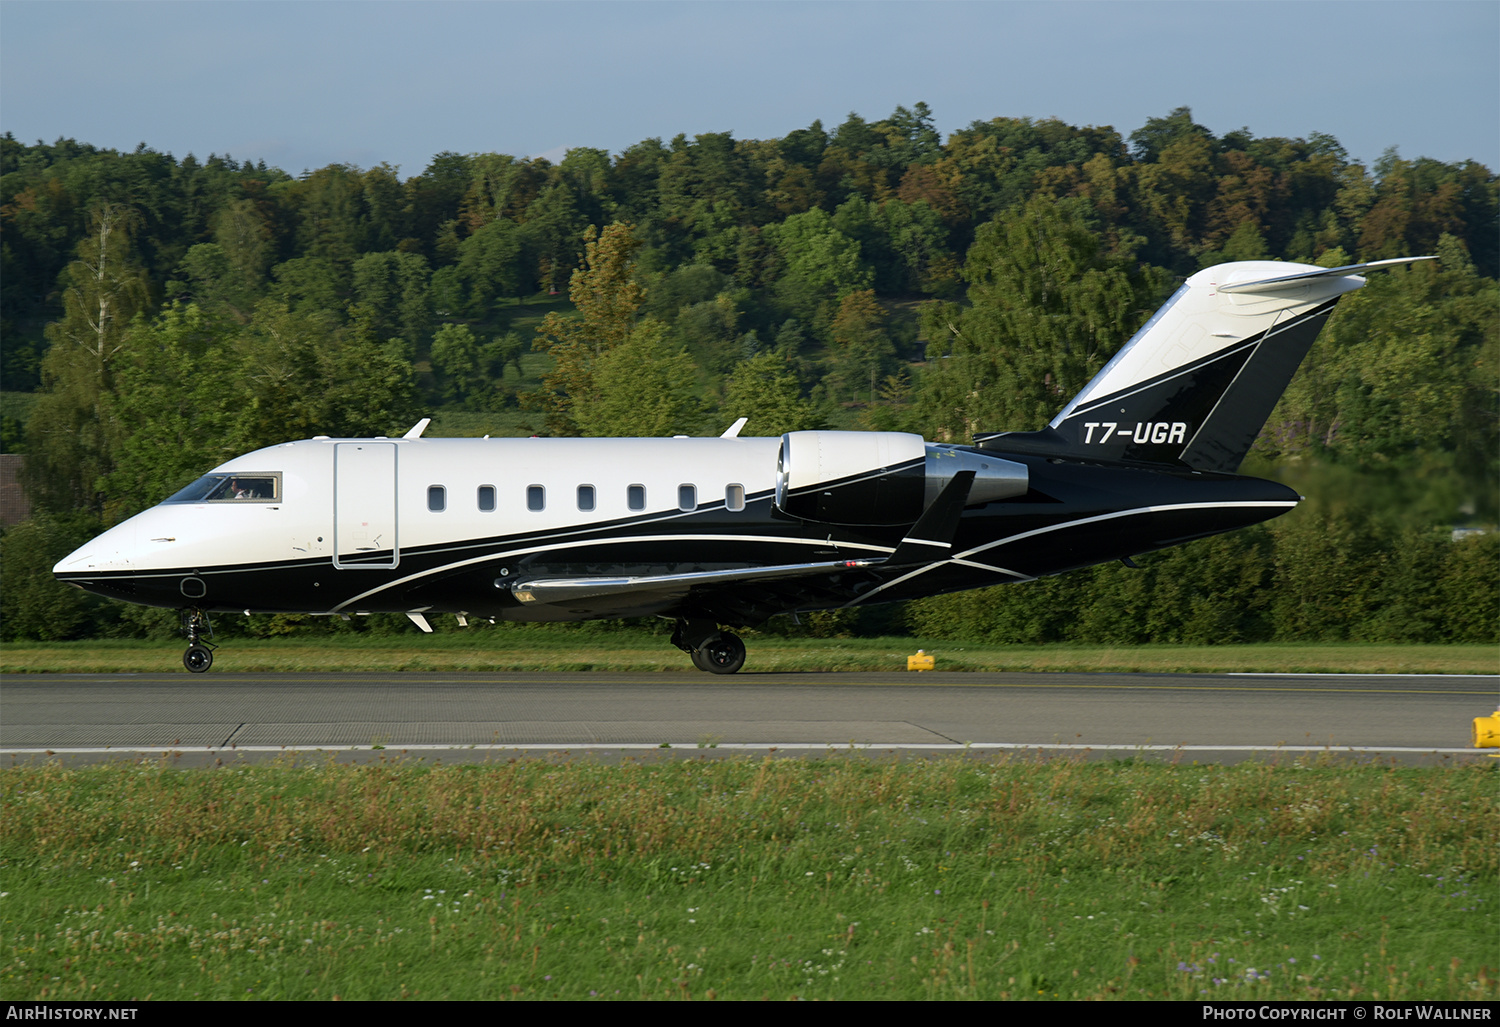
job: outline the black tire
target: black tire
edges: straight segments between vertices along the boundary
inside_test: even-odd
[[[732,633],[724,632],[707,642],[692,654],[694,664],[700,669],[715,674],[734,674],[743,667],[746,657],[746,647],[740,638]]]
[[[195,673],[206,673],[210,668],[213,661],[213,652],[203,645],[193,645],[188,647],[183,656],[183,664],[188,671]]]

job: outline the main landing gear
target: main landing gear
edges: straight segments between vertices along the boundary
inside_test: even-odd
[[[721,631],[714,622],[679,619],[672,640],[673,644],[690,654],[694,666],[703,671],[718,674],[734,674],[743,667],[746,657],[746,647],[740,638],[733,633]]]
[[[194,673],[203,673],[209,670],[213,661],[213,650],[218,647],[200,636],[205,632],[208,640],[214,636],[208,615],[199,609],[191,608],[182,611],[182,630],[189,643],[183,657],[183,664],[188,671]]]

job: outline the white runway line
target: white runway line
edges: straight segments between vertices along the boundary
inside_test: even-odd
[[[1398,746],[1248,745],[1194,745],[1042,743],[847,743],[718,743],[706,746],[688,742],[666,745],[647,743],[505,744],[468,745],[387,743],[381,746],[248,746],[198,748],[178,746],[98,748],[94,747],[12,748],[0,749],[0,755],[73,755],[111,753],[123,755],[208,753],[233,755],[238,752],[301,754],[331,752],[541,752],[618,750],[634,751],[716,749],[734,751],[817,751],[834,752],[890,749],[932,751],[1025,751],[1034,750],[1152,752],[1235,752],[1361,754],[1402,753],[1489,755],[1484,749]]]
[[[1482,674],[1429,674],[1336,672],[1318,673],[1284,672],[1226,672],[1223,676],[1236,677],[1244,676],[1253,677],[1326,677],[1341,678],[1364,677],[1379,678],[1383,677],[1404,678],[1471,678],[1485,680],[1494,679],[1500,682],[1500,675]]]

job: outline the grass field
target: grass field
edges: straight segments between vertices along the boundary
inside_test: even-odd
[[[180,771],[165,763],[0,769],[5,836],[0,865],[0,986],[7,999],[332,998],[1347,999],[1497,999],[1495,766],[1407,769],[1334,761],[1223,767],[974,758],[888,762],[849,755],[818,760],[739,759],[560,764],[525,760],[474,766],[308,763]]]
[[[1092,672],[1500,673],[1500,648],[1486,645],[1272,644],[1209,646],[1102,646],[1056,645],[1016,646],[954,643],[908,638],[814,639],[746,634],[750,654],[744,673],[796,671],[905,671],[906,657],[920,648],[936,655],[937,671]],[[556,671],[695,672],[688,659],[660,635],[628,631],[497,630],[468,633],[443,632],[430,636],[352,636],[271,640],[231,639],[216,652],[214,670],[222,672]],[[64,643],[13,643],[0,646],[0,670],[8,672],[169,672],[182,670],[180,641],[96,641]]]

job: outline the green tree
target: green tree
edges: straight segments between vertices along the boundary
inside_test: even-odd
[[[115,377],[115,389],[107,396],[106,413],[120,434],[113,467],[102,480],[107,523],[117,522],[164,499],[234,453],[230,441],[237,408],[243,397],[243,384],[236,373],[231,339],[224,336],[225,323],[211,320],[197,304],[174,304],[150,321],[141,316],[132,323]]]
[[[367,219],[366,245],[377,252],[397,249],[399,244],[407,235],[409,209],[405,192],[401,184],[397,168],[385,162],[364,172],[361,192]]]
[[[312,435],[363,437],[398,434],[415,421],[417,410],[414,370],[401,351],[366,333],[343,331],[329,315],[295,311],[271,298],[260,303],[253,321],[235,341],[240,364],[232,372],[240,384],[229,389],[237,404],[227,446],[236,453]]]
[[[849,293],[843,298],[831,324],[831,332],[836,348],[833,360],[836,374],[851,393],[867,382],[869,399],[873,403],[876,398],[876,382],[883,374],[896,351],[884,327],[885,313],[876,300],[874,290],[860,290]]]
[[[306,256],[326,259],[344,268],[369,247],[369,224],[364,199],[364,177],[354,166],[334,164],[317,170],[286,188],[298,217],[297,237],[300,249]]]
[[[1168,148],[1185,140],[1213,143],[1214,138],[1210,130],[1194,122],[1190,108],[1183,106],[1175,109],[1165,117],[1148,119],[1144,126],[1131,134],[1130,138],[1136,159],[1144,163],[1157,162]]]
[[[273,283],[266,294],[298,311],[327,314],[341,320],[352,295],[352,272],[349,263],[342,264],[326,257],[309,255],[295,258],[276,265],[271,270]]]
[[[226,292],[233,284],[229,262],[221,246],[215,243],[199,243],[190,248],[177,268],[181,279],[168,282],[166,291],[169,299],[194,302],[203,306],[228,307]]]
[[[488,384],[483,373],[483,359],[480,347],[467,325],[455,324],[443,324],[437,331],[432,340],[431,355],[433,369],[438,373],[445,400],[452,402],[469,403],[486,393]]]
[[[671,271],[640,276],[646,285],[645,311],[661,320],[671,322],[682,308],[714,300],[731,285],[731,279],[709,264],[689,264]]]
[[[862,258],[859,242],[840,232],[827,212],[815,208],[803,214],[792,216],[767,231],[780,253],[785,268],[775,286],[776,294],[793,316],[826,329],[838,302],[850,293],[873,287],[874,274]]]
[[[351,316],[363,329],[381,340],[400,338],[405,342],[409,352],[415,353],[431,332],[433,309],[429,285],[430,275],[426,259],[421,254],[391,251],[366,254],[353,263],[354,302],[351,307]]]
[[[964,268],[972,306],[966,310],[949,305],[930,308],[927,319],[929,369],[923,376],[918,405],[931,438],[964,438],[978,430],[1041,428],[1101,368],[1164,296],[1164,275],[1121,257],[1106,254],[1086,201],[1036,199],[981,227]]]
[[[243,294],[232,297],[237,308],[248,314],[262,289],[273,257],[273,233],[259,205],[248,196],[230,203],[220,210],[215,222],[214,241],[220,246]]]
[[[465,290],[461,309],[474,319],[489,316],[496,301],[502,297],[521,297],[533,288],[535,277],[532,272],[535,262],[528,231],[509,219],[497,218],[480,228],[460,245],[457,272]]]
[[[736,366],[727,383],[720,415],[721,430],[726,429],[740,417],[749,418],[741,434],[747,436],[777,436],[791,431],[814,430],[828,427],[826,420],[816,406],[804,397],[801,382],[786,357],[773,351],[750,357]]]
[[[1148,233],[1160,241],[1183,267],[1197,264],[1195,257],[1206,228],[1209,207],[1219,183],[1215,163],[1215,143],[1211,137],[1189,130],[1165,146],[1155,160],[1135,168],[1136,194]]]
[[[1500,475],[1500,457],[1493,443],[1498,430],[1496,381],[1500,379],[1500,324],[1495,319],[1500,293],[1494,281],[1479,277],[1458,240],[1445,235],[1438,245],[1440,260],[1370,274],[1366,287],[1343,300],[1269,420],[1253,452],[1281,464],[1306,457],[1330,458],[1411,487],[1396,503],[1424,509],[1433,520],[1452,520],[1463,506],[1487,519],[1497,515],[1494,483]],[[1337,251],[1328,260],[1346,259]]]
[[[686,348],[698,364],[713,374],[725,373],[741,356],[739,344],[743,338],[739,328],[740,317],[734,298],[725,292],[710,300],[680,308],[672,324],[671,335],[675,343]]]
[[[588,401],[575,404],[574,417],[582,435],[596,437],[658,437],[701,432],[705,415],[697,395],[698,375],[696,366],[684,350],[673,351],[664,341],[664,325],[649,317],[639,322],[625,341],[599,356],[591,368],[592,390]]]
[[[1489,532],[1451,541],[1437,586],[1439,596],[1443,636],[1454,642],[1481,642],[1493,644],[1500,635],[1500,576],[1495,575],[1495,568],[1500,565],[1500,533]]]
[[[318,434],[364,437],[401,434],[416,422],[420,414],[414,368],[406,356],[405,348],[357,331],[330,352],[319,354],[321,389],[319,416],[325,426]]]
[[[5,568],[0,580],[0,640],[36,639],[48,641],[72,639],[86,635],[101,602],[82,590],[58,582],[51,572],[55,563],[99,533],[100,523],[86,515],[54,516],[43,512],[28,521],[0,530],[0,562]]]
[[[554,181],[544,189],[527,209],[525,222],[526,252],[537,255],[539,284],[550,291],[559,285],[563,277],[577,266],[581,253],[579,242],[590,222],[584,217],[575,193],[566,182]]]
[[[592,225],[584,234],[585,254],[583,266],[573,273],[569,293],[578,313],[574,318],[551,311],[539,327],[535,348],[551,355],[555,364],[544,376],[541,390],[524,398],[524,405],[545,412],[547,432],[556,435],[578,435],[582,430],[574,415],[579,405],[592,402],[597,393],[593,377],[595,361],[630,338],[646,293],[635,277],[635,256],[639,248],[630,225],[617,222],[598,232]]]
[[[100,513],[104,498],[98,483],[112,468],[118,434],[106,415],[106,397],[114,389],[113,372],[131,318],[147,304],[147,282],[131,258],[128,235],[133,216],[127,208],[107,204],[94,211],[91,234],[79,247],[79,256],[63,273],[64,316],[46,327],[51,346],[42,364],[42,391],[35,404],[27,428],[29,454],[25,470],[25,484],[33,505],[56,514],[84,510]]]

